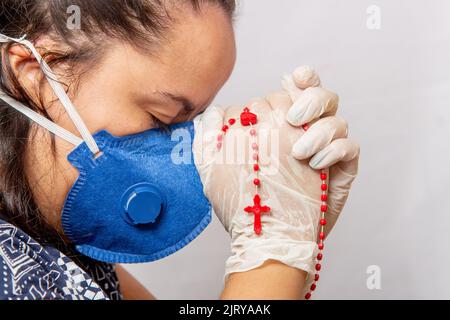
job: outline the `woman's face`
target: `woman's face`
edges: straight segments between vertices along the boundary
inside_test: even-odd
[[[114,42],[107,48],[96,66],[83,75],[79,84],[71,97],[81,116],[92,134],[104,129],[117,136],[134,134],[156,127],[155,119],[165,124],[172,124],[190,120],[208,106],[229,77],[234,66],[236,54],[232,22],[222,9],[214,6],[205,6],[200,13],[188,10],[179,14],[177,21],[173,26],[169,40],[162,45],[154,55],[146,54],[124,43]],[[66,158],[75,147],[56,138],[56,158],[52,151],[51,137],[44,129],[36,128],[27,153],[27,172],[37,204],[50,223],[60,230],[60,215],[66,195],[78,176],[78,172],[70,165]],[[57,124],[77,134],[75,127],[59,102],[54,101],[55,97],[48,85],[44,85],[44,99],[47,112]],[[34,73],[40,72],[37,65],[31,66],[21,69],[28,73],[25,78],[36,79]],[[45,46],[44,41],[37,46]],[[55,69],[58,74],[63,71]]]

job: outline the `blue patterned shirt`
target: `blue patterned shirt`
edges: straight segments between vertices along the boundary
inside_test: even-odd
[[[113,265],[97,262],[85,257],[77,259],[77,263],[53,247],[42,246],[16,227],[0,219],[0,300],[117,300],[121,299],[119,284]]]

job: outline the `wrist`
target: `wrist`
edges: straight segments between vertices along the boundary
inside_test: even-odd
[[[286,265],[278,261],[268,260],[264,264],[257,268],[249,271],[231,274],[227,282],[221,298],[225,300],[250,300],[254,299],[267,300],[281,299],[285,300],[294,299],[300,299],[302,296],[302,291],[305,285],[306,273],[303,271]]]
[[[318,252],[316,237],[316,230],[304,227],[296,227],[270,217],[266,217],[264,224],[266,226],[260,236],[255,235],[252,223],[247,219],[234,219],[231,234],[232,240],[231,249],[232,255],[226,260],[226,279],[231,273],[244,272],[260,267],[269,260],[276,261],[290,267],[305,271],[309,274],[315,275],[315,258]]]

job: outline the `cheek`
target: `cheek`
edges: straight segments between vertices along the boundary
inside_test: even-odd
[[[72,96],[72,101],[76,107],[81,117],[92,134],[105,130],[116,136],[123,136],[138,133],[149,129],[151,124],[151,119],[146,111],[134,102],[133,88],[136,88],[136,77],[132,77],[120,67],[115,67],[115,64],[105,63],[105,67],[103,67],[96,72],[79,80],[80,84],[76,89]],[[64,116],[61,120],[67,128],[74,129],[73,123],[64,112]],[[125,60],[120,57],[120,66],[122,65]],[[142,86],[142,79],[138,77],[141,81]]]
[[[105,130],[116,136],[123,136],[138,133],[147,130],[151,127],[151,119],[148,114],[143,109],[133,105],[123,96],[115,94],[111,92],[104,92],[94,99],[81,97],[77,98],[75,102],[78,107],[79,113],[81,117],[89,129],[92,134]],[[70,119],[65,119],[70,121]]]

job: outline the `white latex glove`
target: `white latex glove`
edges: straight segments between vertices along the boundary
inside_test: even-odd
[[[270,96],[269,99],[260,99],[253,104],[250,110],[259,116],[259,121],[256,127],[259,137],[261,170],[259,176],[262,186],[259,193],[262,199],[262,204],[271,207],[270,215],[262,216],[262,235],[256,235],[254,229],[254,217],[243,210],[252,205],[256,187],[251,183],[255,178],[249,134],[250,128],[243,128],[238,121],[224,137],[221,150],[217,150],[217,138],[223,125],[231,118],[238,119],[243,107],[224,109],[212,107],[195,119],[196,133],[194,143],[194,158],[204,186],[205,194],[211,202],[216,214],[232,238],[232,254],[226,263],[226,276],[232,273],[248,271],[258,267],[268,260],[276,260],[293,267],[301,269],[311,274],[315,273],[314,266],[317,253],[317,242],[320,214],[321,181],[319,172],[311,168],[306,161],[299,161],[290,154],[296,141],[303,135],[303,131],[288,124],[286,120],[287,111],[292,104],[290,97],[285,93],[281,92]],[[247,137],[246,141],[235,142]]]
[[[316,72],[307,66],[302,66],[295,70],[293,75],[285,76],[282,83],[284,88],[294,102],[287,115],[288,122],[294,126],[300,127],[305,124],[311,124],[309,131],[297,141],[292,150],[293,156],[300,161],[310,159],[309,163],[314,170],[329,168],[330,185],[328,202],[329,208],[327,219],[328,223],[324,230],[327,236],[335,224],[347,200],[352,183],[357,174],[360,150],[359,144],[348,138],[348,124],[342,119],[335,116],[338,109],[339,98],[336,94],[320,87],[321,83],[320,79]]]
[[[250,109],[260,117],[257,127],[259,132],[261,165],[261,171],[259,177],[262,182],[261,195],[263,204],[271,207],[271,214],[262,217],[263,231],[262,236],[257,236],[253,229],[254,217],[244,212],[244,208],[252,204],[255,191],[252,182],[255,177],[250,160],[251,147],[248,141],[237,147],[235,141],[237,137],[248,137],[249,128],[243,128],[238,124],[231,128],[225,136],[221,151],[217,150],[217,139],[222,127],[230,117],[238,120],[243,107],[237,107],[224,110],[213,106],[195,120],[196,136],[194,143],[194,158],[204,186],[206,194],[212,204],[217,215],[232,238],[232,256],[227,260],[226,275],[250,270],[260,266],[269,259],[276,260],[313,274],[317,249],[317,241],[320,215],[321,182],[318,171],[309,166],[307,160],[297,161],[291,152],[306,142],[306,149],[320,151],[319,145],[326,148],[328,144],[303,139],[309,136],[318,138],[329,137],[329,132],[334,132],[333,137],[342,138],[347,136],[347,127],[345,122],[335,119],[324,124],[316,123],[305,135],[303,130],[289,125],[286,120],[287,114],[292,106],[291,96],[299,102],[298,98],[304,96],[308,106],[317,117],[326,111],[337,110],[337,96],[323,91],[319,88],[303,92],[299,88],[306,88],[305,81],[318,86],[320,82],[313,72],[309,78],[297,73],[295,77],[285,80],[285,87],[289,86],[289,92],[278,92],[264,99],[258,99]],[[237,162],[236,156],[233,152],[245,151],[244,161]],[[326,127],[327,133],[320,132],[315,128]]]

